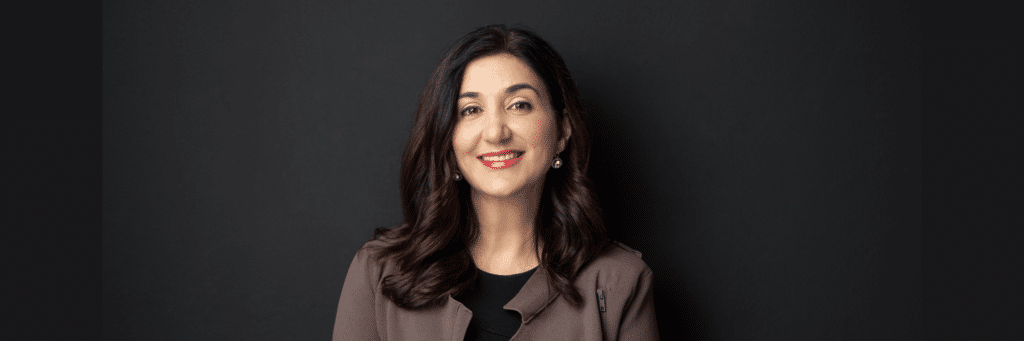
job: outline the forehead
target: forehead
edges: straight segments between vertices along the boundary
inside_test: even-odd
[[[506,54],[498,54],[475,59],[468,64],[464,73],[459,93],[472,92],[477,92],[485,95],[502,92],[510,86],[522,83],[528,84],[543,92],[545,91],[539,77],[528,65],[512,55]]]

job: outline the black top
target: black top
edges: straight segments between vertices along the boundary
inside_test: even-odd
[[[507,310],[503,308],[520,290],[537,268],[535,268],[526,272],[507,276],[491,274],[478,269],[477,280],[464,292],[454,297],[472,311],[472,316],[464,340],[478,340],[483,341],[500,340],[507,341],[517,332],[521,323],[521,318],[518,312]]]

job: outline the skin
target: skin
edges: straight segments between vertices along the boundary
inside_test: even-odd
[[[458,102],[459,118],[453,137],[453,146],[460,173],[470,186],[472,202],[480,225],[479,237],[469,249],[478,268],[491,274],[510,275],[531,270],[539,265],[533,238],[534,223],[546,174],[551,170],[552,160],[564,149],[571,132],[567,120],[562,125],[564,129],[560,137],[557,130],[556,116],[541,78],[525,63],[507,53],[478,58],[467,65],[460,88],[460,97]],[[481,154],[511,149],[525,151],[521,160],[513,166],[503,169],[493,169],[485,166],[477,157]]]

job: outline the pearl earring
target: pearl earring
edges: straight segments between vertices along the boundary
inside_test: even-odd
[[[455,173],[454,178],[454,179],[456,182],[460,181],[462,177],[459,173]]]
[[[556,157],[553,162],[552,167],[552,168],[557,169],[561,167],[562,165],[562,160],[560,159],[561,158],[556,156]]]

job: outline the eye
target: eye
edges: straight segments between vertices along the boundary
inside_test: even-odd
[[[466,108],[465,108],[461,111],[460,112],[460,116],[467,116],[473,114],[479,113],[480,112],[480,108],[476,106],[471,106]]]
[[[533,109],[532,104],[529,103],[525,101],[521,101],[513,104],[510,108],[512,110],[524,110],[528,111]]]

